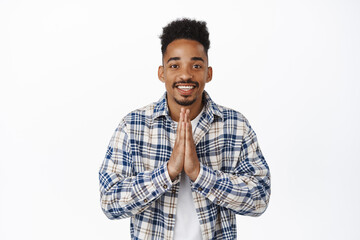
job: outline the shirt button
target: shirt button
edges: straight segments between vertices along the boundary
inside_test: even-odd
[[[203,189],[204,188],[200,187],[199,186],[198,191],[202,191]]]
[[[163,186],[164,189],[167,189],[167,185],[165,183]]]
[[[169,218],[173,218],[173,214],[169,214],[168,216]]]
[[[147,203],[149,201],[146,199],[144,199],[144,202]]]

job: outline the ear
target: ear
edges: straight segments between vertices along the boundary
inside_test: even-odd
[[[212,73],[213,75],[212,67],[208,67],[208,71],[207,76],[206,83],[210,82],[212,79]]]
[[[164,72],[164,66],[159,66],[158,71],[158,77],[161,82],[165,83]]]

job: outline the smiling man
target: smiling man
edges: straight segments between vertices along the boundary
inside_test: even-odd
[[[161,36],[163,63],[158,70],[158,78],[165,84],[166,92],[159,101],[134,111],[123,118],[112,137],[104,160],[99,172],[101,200],[102,209],[109,219],[118,219],[131,217],[131,239],[237,239],[235,214],[254,216],[260,216],[267,208],[270,195],[270,174],[269,169],[258,144],[256,134],[245,117],[241,113],[214,103],[204,88],[212,78],[212,68],[208,66],[208,50],[210,46],[209,35],[205,22],[187,19],[180,19],[172,22],[165,27]]]
[[[163,56],[164,65],[159,67],[158,74],[161,81],[165,83],[168,104],[171,112],[171,117],[176,121],[178,121],[181,107],[186,107],[191,110],[192,110],[190,115],[191,119],[195,118],[199,113],[203,107],[202,100],[205,84],[212,80],[212,68],[208,67],[207,56],[204,46],[196,40],[186,39],[177,39],[168,44]]]

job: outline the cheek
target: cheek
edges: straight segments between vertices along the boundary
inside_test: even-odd
[[[165,80],[165,82],[169,83],[174,81],[175,77],[176,77],[174,73],[170,72],[168,72],[164,74]]]
[[[201,81],[206,80],[207,76],[207,72],[206,71],[202,71],[200,72],[196,72],[195,75],[197,78],[197,79],[201,79]]]
[[[167,90],[171,90],[172,88],[172,82],[171,82],[168,80],[167,79],[165,83],[165,87]]]
[[[204,85],[206,83],[207,79],[207,75],[206,74],[203,74],[199,75],[197,79],[200,81],[198,81],[200,85]]]

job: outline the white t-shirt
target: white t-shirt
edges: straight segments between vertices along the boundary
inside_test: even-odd
[[[177,208],[175,222],[174,236],[174,240],[197,240],[202,239],[200,224],[196,211],[190,185],[190,180],[183,170],[180,179],[180,186],[178,195]],[[195,119],[191,121],[193,132],[194,133],[199,120],[203,110],[202,110]]]

